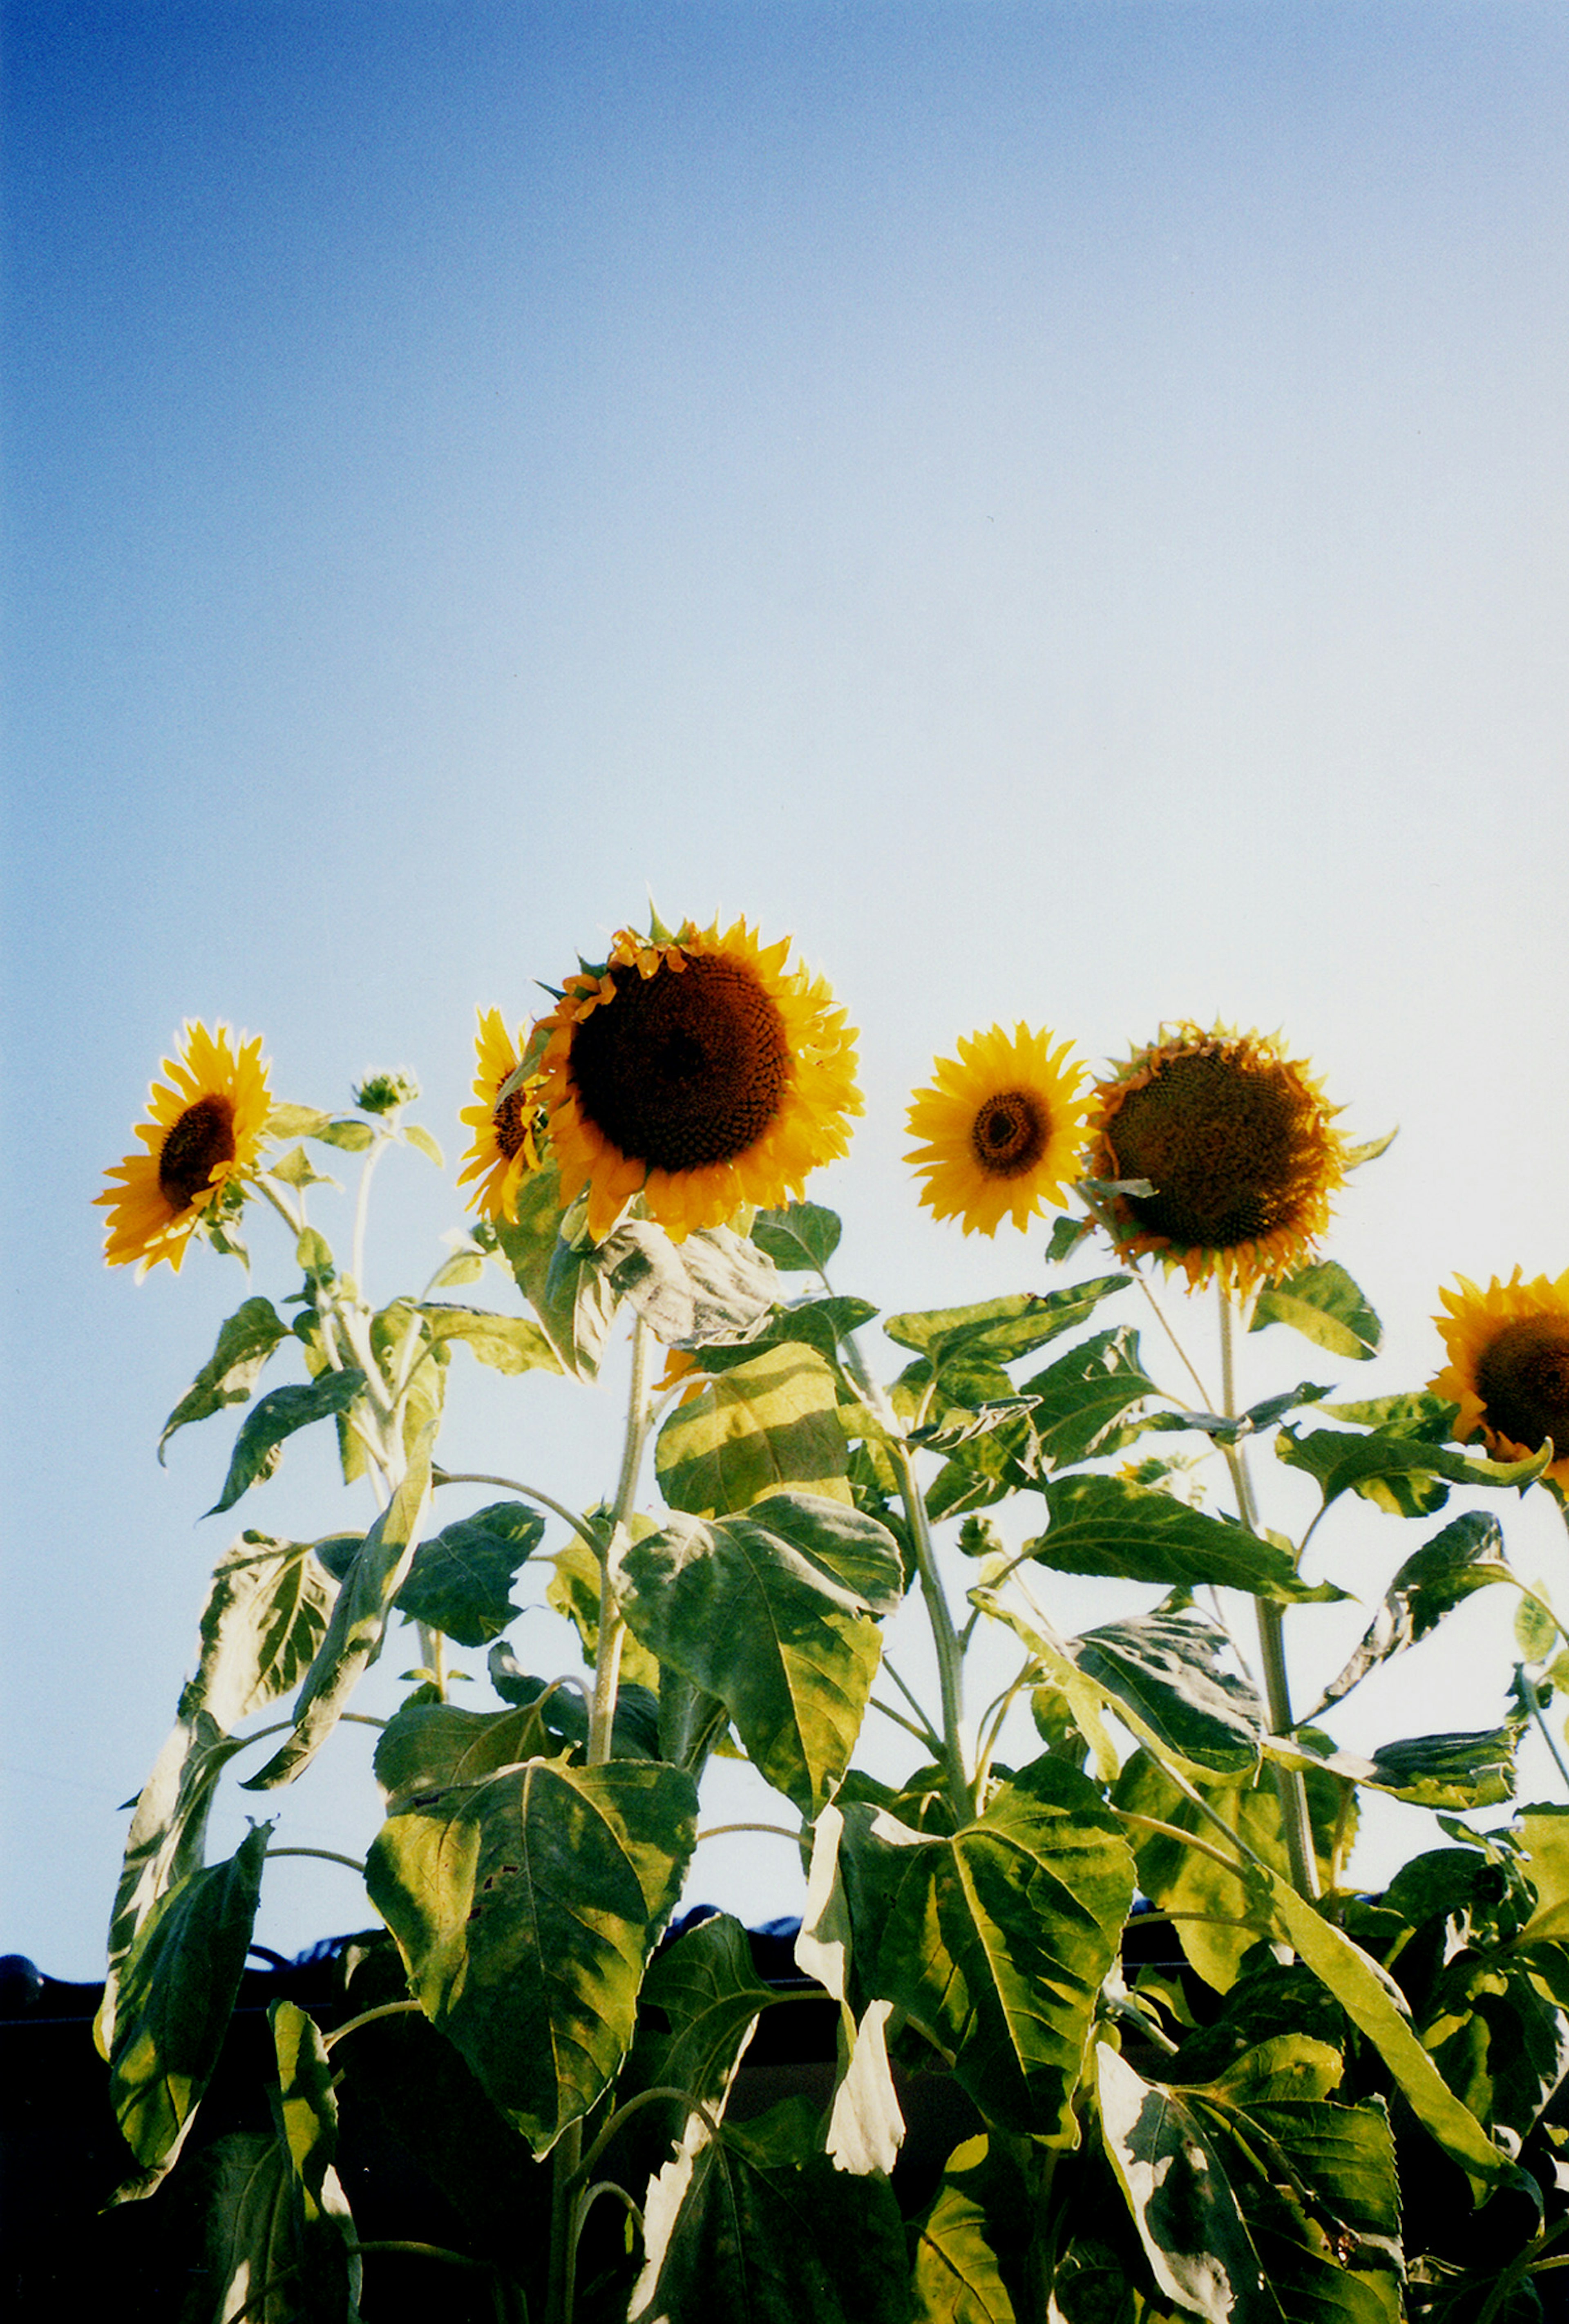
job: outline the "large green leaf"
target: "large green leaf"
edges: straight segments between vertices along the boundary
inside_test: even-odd
[[[1372,1358],[1381,1343],[1381,1324],[1353,1279],[1336,1261],[1324,1261],[1311,1265],[1260,1291],[1249,1328],[1255,1333],[1276,1322],[1288,1324],[1310,1341],[1334,1354],[1359,1361]]]
[[[1473,2115],[1451,2091],[1412,2028],[1405,1998],[1382,1968],[1276,1874],[1267,1874],[1273,1912],[1282,1932],[1377,2051],[1425,2128],[1465,2173],[1479,2201],[1508,2175],[1510,2165]]]
[[[1139,1410],[1148,1397],[1159,1392],[1140,1368],[1138,1332],[1124,1326],[1094,1335],[1025,1384],[1011,1404],[1000,1398],[969,1416],[947,1399],[961,1379],[952,1362],[938,1376],[942,1420],[915,1437],[951,1454],[948,1467],[936,1480],[926,1499],[933,1518],[983,1505],[1011,1489],[1036,1483],[1051,1470],[1110,1452],[1135,1437],[1146,1424]]]
[[[621,2103],[639,2091],[663,2087],[681,2090],[718,2116],[723,2112],[737,2067],[761,2013],[780,1998],[756,1974],[745,1930],[732,1915],[715,1914],[660,1950],[651,1964],[640,1997],[638,2034],[617,2094]],[[650,2106],[672,2144],[679,2138],[688,2110],[676,2099]]]
[[[953,2061],[953,2071],[991,2123],[1063,2145],[1077,2139],[1073,2107],[1101,1983],[1112,1964],[1133,1893],[1133,1865],[1118,1823],[1096,1786],[1073,1767],[1043,1757],[998,1790],[983,1814],[950,1835],[920,1834],[867,1804],[848,1806],[841,1853],[854,1934],[853,1971],[863,1992],[900,2006]]]
[[[771,2153],[757,2126],[746,2133],[724,2126],[715,2139],[695,2115],[680,2151],[650,2184],[644,2207],[646,2261],[627,2312],[632,2324],[666,2324],[666,2319],[701,2319],[706,2324],[907,2324],[910,2317],[909,2273],[900,2209],[886,2181],[837,2172],[825,2154],[788,2161]]]
[[[598,1252],[592,1245],[579,1249],[561,1240],[562,1211],[556,1167],[548,1163],[524,1176],[517,1191],[515,1221],[496,1220],[489,1228],[564,1367],[580,1379],[595,1379],[618,1300]]]
[[[1260,1738],[1267,1723],[1263,1706],[1251,1683],[1219,1668],[1219,1658],[1230,1646],[1225,1633],[1181,1600],[1170,1600],[1149,1614],[1100,1627],[1072,1641],[1070,1652],[1080,1671],[1099,1683],[1118,1712],[1139,1733],[1200,1777],[1250,1775],[1259,1763]]]
[[[781,1271],[822,1271],[838,1247],[842,1225],[836,1213],[814,1204],[797,1202],[778,1209],[759,1210],[753,1221],[751,1238]]]
[[[1148,2083],[1106,2043],[1095,2044],[1097,2098],[1104,2143],[1157,2283],[1185,2312],[1204,2318],[1207,2324],[1282,2324],[1282,2310],[1270,2289],[1233,2190],[1217,2153],[1214,2135],[1202,2115],[1176,2090]]]
[[[308,1765],[337,1720],[361,1675],[380,1654],[392,1609],[413,1561],[415,1538],[431,1491],[429,1440],[419,1450],[403,1481],[369,1530],[337,1594],[325,1637],[294,1703],[294,1729],[263,1769],[246,1781],[246,1789],[269,1789],[294,1779]]]
[[[300,2210],[300,2267],[295,2286],[301,2324],[355,2324],[361,2284],[361,2261],[349,2248],[354,2234],[352,2216],[336,2167],[339,2118],[332,2073],[321,2036],[312,2019],[293,2002],[283,1998],[269,2009],[279,2074],[278,2086],[270,2093],[279,2135],[292,2165]]]
[[[601,1257],[615,1295],[629,1299],[657,1338],[668,1347],[697,1348],[713,1342],[744,1339],[762,1323],[779,1296],[778,1273],[772,1262],[756,1244],[723,1227],[696,1231],[678,1244],[653,1221],[627,1219],[617,1227],[603,1246]]]
[[[194,2161],[205,2187],[203,2315],[224,2324],[300,2324],[303,2270],[301,2211],[297,2181],[287,2148],[272,2132],[230,2132]]]
[[[1463,1950],[1444,1967],[1432,2006],[1422,2025],[1422,2040],[1447,2085],[1478,2118],[1523,2142],[1553,2101],[1569,2073],[1569,2015],[1562,2005],[1564,1992],[1545,1993],[1538,1979],[1538,1966],[1529,1954],[1506,1950]]]
[[[248,1402],[257,1377],[277,1345],[291,1333],[266,1298],[256,1296],[248,1299],[222,1325],[214,1352],[166,1420],[159,1440],[159,1460],[163,1462],[168,1440],[179,1428],[207,1417],[227,1406]]]
[[[672,1508],[701,1516],[735,1515],[769,1494],[789,1489],[851,1502],[847,1476],[849,1448],[838,1411],[835,1370],[814,1349],[798,1343],[775,1346],[722,1373],[675,1408],[660,1431],[656,1448],[656,1468],[664,1498]]]
[[[1140,1888],[1160,1910],[1174,1914],[1176,1932],[1189,1964],[1223,1994],[1234,1984],[1243,1960],[1268,1928],[1268,1911],[1245,1871],[1232,1872],[1207,1852],[1169,1836],[1171,1831],[1189,1833],[1209,1849],[1224,1846],[1214,1826],[1148,1748],[1131,1757],[1116,1783],[1112,1802],[1124,1813],[1169,1829],[1151,1831],[1134,1824],[1129,1834],[1137,1856]],[[1250,1775],[1195,1779],[1214,1815],[1263,1861],[1285,1871],[1288,1862],[1273,1769],[1261,1766]],[[1305,1779],[1320,1878],[1327,1883],[1344,1799],[1343,1785],[1304,1753]],[[1349,1843],[1355,1822],[1342,1835]]]
[[[964,2142],[950,2153],[939,2190],[916,2223],[912,2282],[918,2324],[1014,2324],[1018,2312],[1009,2289],[1006,2263],[1029,2245],[1033,2221],[1020,2174],[1003,2154],[992,2154],[991,2140],[983,2136]]]
[[[399,1611],[443,1633],[466,1647],[479,1648],[500,1636],[521,1612],[508,1597],[515,1575],[543,1537],[544,1521],[537,1511],[516,1500],[492,1504],[444,1527],[437,1536],[420,1545],[396,1600]]]
[[[637,1996],[648,1955],[677,1898],[696,1838],[696,1789],[675,1767],[620,1760],[592,1768],[535,1758],[446,1790],[414,1794],[387,1819],[369,1854],[366,1886],[406,1959],[412,1987],[430,2020],[454,2042],[490,2095],[541,2153],[593,2105],[615,2074],[632,2040]]]
[[[1203,1585],[1229,1586],[1282,1602],[1336,1600],[1346,1594],[1326,1582],[1311,1587],[1298,1579],[1290,1556],[1272,1543],[1179,1501],[1167,1492],[1112,1476],[1088,1474],[1066,1477],[1044,1487],[1051,1520],[1048,1531],[1025,1545],[1030,1554],[1055,1570],[1152,1582],[1189,1591]]]
[[[253,1483],[268,1479],[278,1467],[283,1443],[290,1435],[324,1417],[345,1414],[365,1387],[365,1375],[356,1370],[325,1371],[308,1383],[272,1389],[255,1405],[239,1431],[222,1494],[207,1516],[229,1509]]]
[[[1446,1613],[1477,1590],[1514,1579],[1503,1557],[1503,1538],[1496,1518],[1472,1511],[1454,1519],[1398,1568],[1381,1604],[1352,1656],[1324,1692],[1318,1711],[1341,1700],[1374,1667],[1420,1641]]]
[[[194,1873],[161,1897],[147,1918],[122,1968],[109,2056],[111,2101],[127,2144],[149,2177],[125,2192],[144,2193],[174,2162],[217,2061],[249,1949],[271,1825],[254,1828],[228,1861]]]
[[[563,1369],[560,1359],[539,1325],[525,1318],[444,1303],[426,1302],[418,1311],[435,1344],[457,1342],[466,1345],[480,1362],[506,1375],[518,1375],[534,1369],[559,1374]]]
[[[808,1817],[818,1811],[849,1763],[878,1661],[881,1645],[873,1616],[891,1612],[899,1602],[903,1573],[893,1537],[877,1521],[835,1501],[780,1492],[740,1515],[706,1520],[678,1516],[664,1529],[626,1547],[617,1577],[627,1622],[647,1648],[705,1692],[724,1702],[757,1768]]]
[[[915,1351],[939,1369],[954,1359],[1004,1364],[1023,1357],[1087,1319],[1100,1301],[1128,1287],[1133,1277],[1118,1273],[1047,1295],[1009,1295],[964,1307],[896,1314],[884,1320],[883,1329],[897,1344]]]
[[[1382,1432],[1360,1436],[1340,1430],[1316,1429],[1300,1436],[1291,1428],[1282,1428],[1275,1443],[1280,1460],[1314,1476],[1326,1508],[1349,1489],[1398,1515],[1413,1516],[1443,1505],[1449,1482],[1492,1488],[1523,1488],[1542,1473],[1552,1456],[1549,1447],[1514,1463],[1476,1460],[1407,1434]]]

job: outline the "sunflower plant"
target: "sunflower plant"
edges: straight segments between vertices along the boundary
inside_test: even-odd
[[[255,1042],[192,1025],[106,1194],[109,1262],[179,1266],[196,1240],[235,1257],[246,1206],[272,1213],[299,1287],[243,1300],[163,1429],[242,1414],[217,1514],[237,1507],[303,1429],[330,1423],[360,1514],[303,1543],[245,1529],[219,1557],[171,1734],[133,1809],[97,2033],[130,2161],[124,2198],[155,2197],[197,2128],[237,2001],[267,1863],[289,1853],[288,1786],[326,1746],[395,1625],[413,1628],[418,1663],[375,1747],[385,1817],[355,1861],[375,1923],[338,1949],[338,2006],[273,2006],[270,2113],[206,2144],[201,2319],[390,2316],[409,2267],[447,2265],[446,2313],[639,2324],[1518,2324],[1550,2314],[1569,2259],[1569,1797],[1517,1805],[1516,1753],[1534,1720],[1563,1768],[1551,1709],[1569,1663],[1552,1604],[1514,1574],[1489,1496],[1566,1487],[1569,1276],[1444,1294],[1445,1367],[1421,1390],[1358,1401],[1303,1379],[1243,1404],[1236,1385],[1244,1337],[1294,1330],[1329,1370],[1374,1354],[1380,1327],[1361,1288],[1318,1249],[1346,1178],[1389,1142],[1351,1143],[1314,1075],[1275,1038],[1178,1023],[1097,1082],[1056,1034],[993,1025],[939,1059],[909,1111],[920,1202],[968,1233],[1050,1227],[1015,1295],[881,1316],[886,1378],[865,1344],[878,1313],[838,1284],[840,1221],[806,1192],[860,1112],[854,1038],[826,982],[740,922],[630,931],[565,978],[537,1024],[481,1011],[462,1168],[474,1221],[416,1289],[372,1298],[363,1263],[372,1176],[394,1144],[441,1161],[409,1074],[375,1075],[341,1112],[279,1102]],[[1340,1705],[1492,1586],[1517,1591],[1520,1655],[1486,1732],[1423,1734],[1357,1756],[1334,1739]],[[681,1913],[715,1755],[743,1756],[769,1787],[808,1880],[790,1982],[770,1978],[731,1915]],[[1305,1680],[1286,1652],[1290,1609],[1349,1594],[1330,1544],[1347,1508],[1427,1521],[1459,1487],[1474,1499],[1402,1558],[1350,1662]],[[580,1508],[540,1479],[527,1397],[540,1373],[591,1380],[624,1334],[629,1390],[601,1501]],[[337,2164],[368,2112],[386,2124],[447,2200],[448,2242],[381,2235],[357,2223]],[[454,1346],[516,1384],[520,1452],[477,1475],[437,1457]],[[1374,1898],[1347,1882],[1360,1800],[1372,1792],[1430,1810],[1434,1840]],[[830,2015],[820,2071],[778,2102],[748,2058],[808,1992]],[[579,1667],[530,1672],[506,1637],[531,1594],[576,1626]],[[1052,1604],[1058,1573],[1143,1585],[1143,1609],[1070,1633]],[[311,1216],[321,1145],[362,1157],[346,1253]],[[1222,1372],[1212,1395],[1158,1293],[1219,1299]],[[1307,1479],[1318,1508],[1297,1539],[1264,1521],[1260,1455]],[[235,1779],[269,1809],[227,1860],[206,1860],[214,1791]],[[972,1649],[981,1636],[1012,1649],[1008,1683],[977,1709]],[[483,1653],[494,1699],[457,1703],[455,1655]],[[912,1622],[929,1640],[930,1699],[900,1669]],[[872,1712],[905,1751],[900,1775],[863,1742]]]

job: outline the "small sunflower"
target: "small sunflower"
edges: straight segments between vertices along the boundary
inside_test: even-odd
[[[648,1213],[677,1240],[725,1220],[743,1205],[772,1206],[800,1190],[809,1171],[848,1149],[847,1116],[861,1111],[853,1034],[825,981],[785,967],[790,938],[764,949],[743,919],[725,931],[684,924],[674,938],[648,939],[620,930],[605,966],[570,977],[557,1010],[544,1020],[543,1096],[564,1204],[588,1188],[587,1226],[596,1240],[608,1234],[627,1201],[641,1192]]]
[[[1527,1457],[1550,1439],[1557,1455],[1544,1474],[1556,1485],[1569,1490],[1569,1270],[1554,1280],[1542,1276],[1524,1282],[1518,1266],[1507,1284],[1494,1277],[1485,1292],[1462,1276],[1457,1289],[1440,1291],[1441,1303],[1448,1312],[1435,1318],[1450,1360],[1446,1368],[1429,1383],[1430,1391],[1460,1406],[1454,1434],[1463,1443],[1480,1434],[1491,1454],[1508,1461]]]
[[[242,1177],[254,1168],[272,1105],[259,1037],[235,1047],[227,1027],[186,1024],[180,1057],[162,1063],[172,1086],[154,1083],[149,1091],[149,1119],[134,1129],[146,1151],[131,1155],[106,1173],[106,1189],[94,1200],[109,1210],[105,1249],[106,1265],[138,1263],[139,1277],[163,1259],[178,1273],[193,1233],[228,1204]]]
[[[543,1115],[539,1101],[540,1075],[531,1074],[503,1096],[499,1094],[516,1074],[529,1048],[529,1038],[521,1028],[515,1041],[508,1033],[499,1009],[480,1012],[475,1045],[477,1072],[473,1086],[476,1103],[461,1110],[459,1119],[475,1131],[457,1184],[476,1181],[467,1201],[488,1219],[515,1222],[518,1189],[525,1175],[539,1167]]]
[[[1096,1087],[1091,1174],[1103,1179],[1146,1179],[1154,1194],[1113,1197],[1111,1228],[1122,1257],[1150,1251],[1185,1270],[1191,1289],[1214,1278],[1239,1299],[1306,1262],[1330,1218],[1330,1197],[1343,1183],[1352,1157],[1319,1084],[1303,1063],[1288,1058],[1272,1038],[1182,1021]]]
[[[1019,1025],[1011,1038],[1000,1025],[957,1041],[958,1057],[934,1060],[935,1084],[918,1091],[907,1114],[909,1132],[926,1141],[905,1157],[927,1181],[919,1198],[940,1219],[958,1216],[965,1234],[975,1230],[992,1236],[1006,1214],[1021,1231],[1047,1202],[1063,1207],[1084,1134],[1088,1101],[1079,1093],[1084,1072],[1066,1041],[1053,1051],[1050,1034]]]

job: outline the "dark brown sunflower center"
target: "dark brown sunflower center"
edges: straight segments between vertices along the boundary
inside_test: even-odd
[[[1181,1248],[1226,1249],[1305,1224],[1327,1148],[1318,1107],[1289,1066],[1266,1059],[1215,1052],[1177,1056],[1158,1066],[1148,1082],[1127,1092],[1104,1134],[1120,1177],[1146,1177],[1158,1191],[1153,1196],[1123,1198],[1138,1225]]]
[[[615,1000],[596,1009],[573,1029],[569,1068],[583,1115],[623,1155],[665,1171],[690,1171],[733,1159],[755,1143],[774,1120],[789,1079],[789,1055],[781,1014],[750,964],[724,954],[691,954],[680,972],[662,963],[646,981],[633,966],[614,969]]]
[[[1556,1451],[1569,1452],[1569,1319],[1551,1316],[1527,1316],[1507,1323],[1481,1352],[1476,1364],[1476,1382],[1489,1425],[1518,1444],[1535,1452],[1550,1437]]]
[[[1022,1091],[1010,1091],[986,1098],[978,1109],[971,1131],[972,1150],[978,1166],[988,1176],[1014,1177],[1026,1174],[1039,1160],[1048,1142],[1050,1127],[1036,1096]]]
[[[504,1098],[493,1111],[493,1128],[500,1152],[510,1162],[525,1144],[536,1108],[521,1084]]]
[[[235,1159],[234,1108],[228,1098],[208,1094],[185,1110],[171,1127],[159,1155],[158,1176],[161,1193],[176,1212],[189,1207],[208,1185],[214,1167]]]

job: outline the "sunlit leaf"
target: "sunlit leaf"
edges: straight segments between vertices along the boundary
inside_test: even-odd
[[[839,1416],[835,1375],[826,1361],[808,1345],[787,1344],[771,1348],[720,1375],[675,1408],[661,1429],[656,1446],[656,1467],[661,1491],[671,1508],[701,1516],[735,1515],[772,1492],[791,1489],[852,1502],[847,1476],[849,1448]]]
[[[883,1329],[897,1344],[915,1351],[939,1368],[957,1356],[1001,1365],[1026,1355],[1086,1320],[1102,1299],[1128,1288],[1133,1277],[1118,1273],[1047,1295],[1008,1295],[969,1306],[899,1314],[884,1319]]]
[[[1363,1361],[1376,1354],[1381,1342],[1381,1325],[1354,1280],[1336,1261],[1324,1261],[1311,1265],[1260,1291],[1249,1328],[1255,1333],[1274,1323],[1286,1323],[1314,1343],[1336,1355]]]
[[[1396,1514],[1409,1517],[1443,1505],[1450,1482],[1498,1489],[1524,1487],[1541,1474],[1552,1457],[1550,1447],[1512,1463],[1472,1458],[1414,1435],[1380,1432],[1361,1436],[1339,1430],[1317,1429],[1300,1436],[1292,1428],[1283,1428],[1275,1442],[1278,1456],[1288,1465],[1309,1473],[1318,1483],[1325,1508],[1350,1489]]]
[[[1026,1545],[1030,1555],[1057,1571],[1121,1577],[1191,1590],[1205,1584],[1232,1587],[1282,1602],[1334,1600],[1345,1594],[1327,1582],[1310,1587],[1299,1579],[1290,1556],[1272,1543],[1180,1502],[1168,1493],[1117,1477],[1090,1474],[1065,1477],[1043,1488],[1052,1520],[1048,1531]]]
[[[787,1491],[756,1503],[745,1514],[708,1520],[682,1516],[625,1550],[617,1580],[628,1624],[649,1649],[702,1691],[724,1702],[759,1771],[808,1816],[817,1812],[849,1762],[878,1661],[881,1643],[872,1616],[894,1610],[901,1591],[902,1571],[895,1542],[881,1525],[835,1501]]]
[[[477,1360],[504,1374],[516,1375],[534,1369],[558,1374],[563,1370],[562,1361],[540,1328],[529,1319],[429,1301],[419,1309],[435,1343],[458,1342],[467,1347]]]
[[[414,1990],[430,2020],[455,2043],[494,2099],[541,2153],[600,2097],[629,2049],[644,1962],[677,1898],[696,1837],[696,1793],[688,1777],[671,1766],[621,1761],[589,1768],[536,1759],[448,1789],[415,1794],[384,1823],[367,1860],[367,1888],[400,1944]]]
[[[1169,1601],[1149,1614],[1096,1628],[1074,1639],[1069,1649],[1080,1671],[1103,1686],[1115,1709],[1136,1731],[1200,1777],[1250,1775],[1259,1763],[1260,1737],[1267,1723],[1263,1706],[1251,1684],[1218,1666],[1229,1643],[1223,1631],[1188,1606]]]

